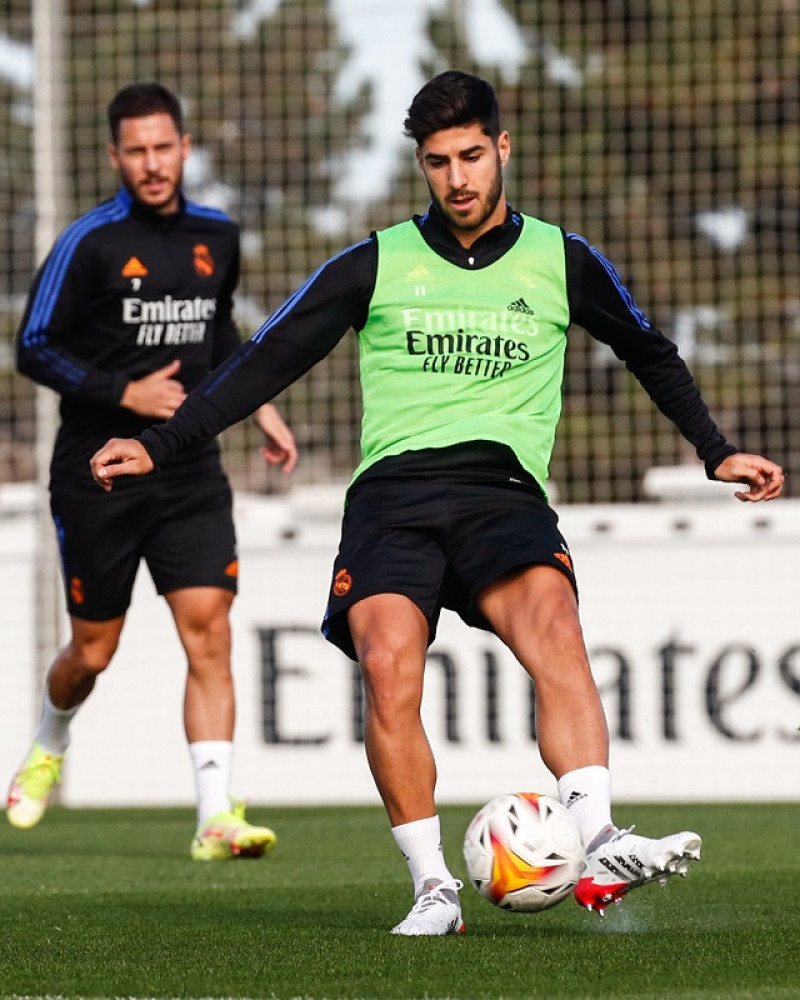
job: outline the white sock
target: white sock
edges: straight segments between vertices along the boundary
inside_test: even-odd
[[[43,698],[42,712],[36,738],[46,753],[56,756],[63,755],[70,742],[69,725],[82,703],[66,710],[62,710],[53,705],[46,686]]]
[[[558,790],[560,801],[570,812],[580,831],[584,847],[588,847],[605,829],[614,827],[611,817],[611,785],[609,768],[603,766],[591,765],[568,772],[558,780]]]
[[[197,821],[199,826],[216,814],[230,809],[229,791],[231,782],[233,747],[232,741],[199,741],[189,744],[189,750],[194,770],[197,804]]]
[[[405,858],[414,883],[415,895],[419,893],[427,879],[449,881],[453,879],[444,859],[441,841],[440,818],[436,816],[392,827],[392,831],[395,841]]]

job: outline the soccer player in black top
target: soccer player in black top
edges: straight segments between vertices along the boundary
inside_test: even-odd
[[[455,609],[467,623],[492,630],[510,648],[535,684],[539,749],[582,835],[588,862],[574,893],[579,904],[600,912],[638,886],[684,872],[700,852],[700,837],[687,831],[652,840],[612,824],[607,727],[581,633],[571,557],[541,483],[558,418],[559,360],[571,321],[609,345],[696,449],[711,478],[747,485],[735,495],[746,502],[779,497],[784,479],[782,468],[762,456],[742,454],[721,435],[675,346],[645,319],[609,262],[583,240],[508,207],[501,172],[510,155],[510,135],[500,127],[496,95],[488,82],[454,70],[435,77],[415,96],[405,123],[433,201],[425,214],[352,246],[320,267],[233,356],[191,393],[173,418],[131,440],[111,440],[91,459],[94,477],[107,491],[118,478],[163,468],[285,388],[328,352],[352,325],[359,333],[361,356],[364,458],[350,487],[323,631],[330,640],[359,660],[366,688],[366,745],[368,760],[414,883],[416,903],[393,932],[402,935],[445,935],[462,929],[458,888],[443,858],[434,794],[436,767],[420,718],[425,657],[442,605]]]
[[[40,724],[31,752],[12,781],[7,804],[8,820],[22,830],[40,821],[59,777],[71,721],[116,653],[140,559],[145,559],[158,592],[166,598],[188,661],[183,721],[196,779],[198,825],[189,853],[198,861],[260,855],[276,841],[273,831],[247,823],[242,803],[229,801],[235,707],[231,673],[229,612],[238,585],[231,493],[214,440],[201,443],[163,475],[147,481],[130,480],[109,503],[96,503],[97,490],[88,471],[88,459],[109,434],[137,434],[155,421],[168,419],[195,385],[240,345],[231,310],[239,272],[239,229],[224,213],[189,202],[181,192],[183,164],[191,150],[177,97],[158,83],[137,83],[122,89],[109,104],[110,160],[122,183],[117,195],[72,223],[59,238],[35,278],[18,338],[19,371],[61,394],[61,421],[51,463],[50,492],[63,569],[72,636],[49,669]],[[294,438],[275,408],[268,403],[253,414],[266,439],[263,456],[289,473],[297,460]],[[100,748],[104,756],[124,752],[116,746]]]

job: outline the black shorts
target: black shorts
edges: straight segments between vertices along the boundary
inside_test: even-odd
[[[236,592],[238,574],[231,490],[221,469],[214,476],[186,479],[158,474],[141,481],[118,481],[110,493],[52,489],[51,510],[56,527],[69,615],[91,621],[106,621],[126,613],[140,561],[144,558],[158,593],[162,595],[182,588],[208,586]]]
[[[376,479],[352,488],[343,520],[340,547],[334,566],[328,605],[322,627],[323,635],[352,659],[356,657],[345,613],[351,605],[369,596],[386,593],[402,594],[415,603],[427,618],[432,643],[442,606],[454,610],[469,625],[492,631],[490,624],[475,606],[475,598],[484,588],[514,569],[537,564],[551,565],[565,574],[578,593],[570,553],[557,526],[559,518],[534,487],[518,482],[470,484],[446,480]]]

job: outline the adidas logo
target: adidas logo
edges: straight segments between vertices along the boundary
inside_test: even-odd
[[[145,265],[135,256],[131,256],[120,272],[123,277],[143,277],[148,276],[149,272]]]
[[[532,316],[534,315],[534,310],[525,302],[524,298],[520,298],[511,303],[507,307],[507,311],[513,311]]]
[[[616,855],[612,858],[601,857],[597,860],[610,872],[614,875],[622,878],[627,879],[628,874],[638,879],[641,875],[644,867],[638,859],[632,855],[627,859],[620,855]]]
[[[566,808],[570,808],[586,797],[586,793],[584,793],[577,791],[573,791],[569,796],[565,804]]]
[[[407,277],[415,280],[428,277],[430,272],[423,264],[419,264],[409,271]]]

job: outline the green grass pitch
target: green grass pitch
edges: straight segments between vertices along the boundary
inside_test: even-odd
[[[680,1000],[786,1000],[800,996],[800,804],[617,807],[617,822],[636,822],[638,833],[657,835],[688,827],[704,836],[703,859],[686,880],[674,879],[665,889],[652,885],[633,893],[603,920],[582,910],[570,899],[544,914],[516,915],[494,909],[467,885],[462,895],[467,934],[437,939],[391,937],[388,930],[411,905],[407,872],[379,807],[250,809],[251,820],[273,824],[280,840],[265,860],[196,864],[187,859],[193,819],[190,810],[51,810],[40,826],[26,833],[0,826],[0,996],[81,998],[426,998],[509,998],[622,998]],[[444,807],[442,813],[446,849],[455,874],[464,877],[460,840],[475,808]]]

